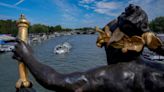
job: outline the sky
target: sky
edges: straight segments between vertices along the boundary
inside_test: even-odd
[[[164,0],[0,0],[0,19],[4,19],[4,20],[8,19],[17,20],[20,16],[20,14],[24,14],[31,24],[35,24],[38,23],[47,25],[51,26],[60,25],[66,28],[72,28],[89,27],[93,27],[97,26],[102,27],[106,24],[120,15],[129,4],[134,4],[139,6],[143,9],[145,10],[148,15],[149,21],[153,20],[155,18],[160,16],[164,16]]]

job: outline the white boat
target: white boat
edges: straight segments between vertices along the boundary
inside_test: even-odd
[[[143,52],[141,56],[141,59],[145,60],[143,62],[143,63],[151,67],[153,67],[160,70],[164,71],[164,56],[159,55],[154,52],[149,50],[149,49],[145,47]]]
[[[71,43],[66,42],[62,43],[64,44],[58,45],[54,48],[54,53],[57,54],[61,54],[68,53],[72,47],[70,44]]]
[[[15,40],[15,37],[9,36],[11,35],[4,34],[0,34],[0,40],[6,41],[11,40]]]
[[[14,48],[14,46],[10,45],[0,45],[0,50],[1,54],[3,52],[9,52],[13,50]]]
[[[14,48],[14,43],[12,44],[8,43],[8,41],[11,42],[9,41],[14,41],[15,39],[16,38],[9,35],[2,34],[1,36],[0,34],[0,53],[7,52],[9,52],[13,50]]]
[[[155,52],[151,51],[147,48],[145,47],[143,52],[142,55],[143,57],[149,60],[155,61],[154,60],[160,61],[164,61],[164,56],[156,54]]]

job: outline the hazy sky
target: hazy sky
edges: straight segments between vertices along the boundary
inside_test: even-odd
[[[17,20],[22,12],[31,23],[32,24],[39,23],[54,26],[59,24],[65,27],[71,28],[86,27],[93,27],[97,25],[101,27],[103,26],[110,21],[118,16],[124,9],[126,7],[131,3],[134,4],[141,6],[146,12],[148,14],[149,20],[151,20],[159,16],[164,16],[164,0],[0,0],[0,19],[12,19]]]

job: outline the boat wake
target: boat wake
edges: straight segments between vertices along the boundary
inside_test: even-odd
[[[54,49],[54,53],[57,54],[61,54],[68,53],[72,47],[70,43],[66,42],[65,42],[62,44],[57,45]]]

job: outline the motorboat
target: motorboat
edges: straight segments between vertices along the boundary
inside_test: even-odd
[[[70,43],[66,42],[65,42],[62,44],[57,45],[54,49],[54,53],[57,54],[61,54],[68,53],[72,47]]]

